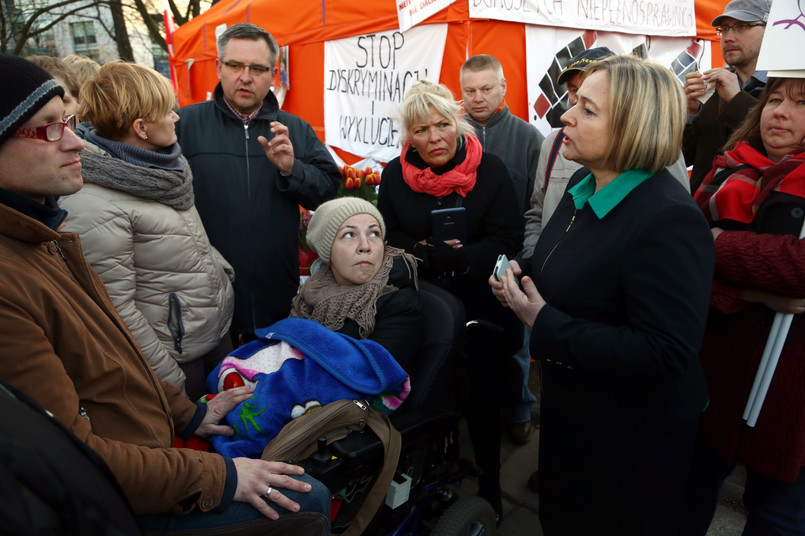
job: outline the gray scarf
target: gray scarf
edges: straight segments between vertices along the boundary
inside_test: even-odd
[[[349,318],[358,323],[360,336],[367,339],[374,331],[377,299],[399,289],[388,282],[394,259],[402,257],[416,286],[416,261],[413,256],[399,249],[386,245],[381,266],[372,279],[360,285],[341,286],[335,281],[330,264],[324,267],[309,278],[302,287],[292,303],[291,317],[298,317],[313,320],[334,331],[340,330]]]
[[[179,154],[176,158],[182,167],[177,170],[165,169],[132,164],[113,156],[96,145],[86,141],[86,148],[80,153],[82,164],[82,175],[85,182],[96,184],[112,189],[126,192],[145,199],[153,200],[179,210],[187,210],[195,204],[192,185],[192,173],[185,158]]]

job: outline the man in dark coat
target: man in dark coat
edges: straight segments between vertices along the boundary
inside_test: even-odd
[[[189,106],[178,111],[181,119],[176,128],[180,144],[193,172],[196,205],[211,242],[235,269],[235,309],[231,332],[252,339],[255,328],[265,327],[287,316],[298,287],[298,245],[299,205],[312,209],[334,197],[341,180],[340,172],[326,148],[304,120],[280,110],[278,101],[270,91],[278,49],[276,41],[268,32],[253,24],[235,24],[218,38],[217,72],[220,82],[215,89],[213,100]]]
[[[683,151],[686,163],[693,166],[690,189],[693,195],[712,166],[714,157],[719,154],[733,131],[742,123],[751,107],[757,103],[757,99],[766,83],[767,76],[766,71],[756,71],[757,61],[772,0],[734,0],[725,7],[725,12],[714,19],[712,23],[721,37],[721,47],[723,58],[729,67],[712,69],[703,73],[697,72],[689,73],[686,77],[685,90],[688,106],[688,120],[683,136]],[[704,96],[708,87],[716,92],[702,104],[700,98]]]

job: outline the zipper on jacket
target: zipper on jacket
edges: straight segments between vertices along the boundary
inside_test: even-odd
[[[57,241],[56,240],[52,240],[51,242],[54,246],[58,255],[64,264],[67,269],[69,270],[69,266],[66,261],[66,259]]]
[[[174,342],[174,349],[180,354],[182,354],[182,342],[185,331],[181,314],[181,305],[177,296],[176,293],[169,293],[169,305],[168,328]]]
[[[78,281],[78,278],[69,265],[66,260],[66,258],[57,240],[53,240],[51,241],[58,255],[65,267],[67,271],[74,280]]]
[[[250,139],[249,130],[249,126],[248,124],[244,124],[244,128],[245,134],[246,139],[248,140]]]
[[[575,220],[578,210],[579,209],[574,209],[574,212],[570,221],[563,234],[554,246],[546,257],[541,266],[540,271],[541,275],[543,271],[547,262],[571,228]]]

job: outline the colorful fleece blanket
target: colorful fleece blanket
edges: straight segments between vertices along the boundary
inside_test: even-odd
[[[234,436],[213,436],[212,441],[215,451],[226,456],[259,457],[270,440],[292,419],[333,401],[345,399],[367,399],[375,409],[388,413],[399,407],[410,391],[409,377],[386,349],[371,340],[358,340],[332,331],[311,320],[296,318],[288,318],[256,331],[257,339],[235,350],[207,377],[207,387],[213,394],[222,391],[226,375],[238,373],[245,382],[255,385],[254,395],[228,413],[224,421],[234,428]]]

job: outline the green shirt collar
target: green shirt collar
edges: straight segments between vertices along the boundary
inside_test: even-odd
[[[621,174],[597,192],[595,192],[596,183],[592,174],[588,175],[567,191],[572,195],[576,209],[581,209],[587,202],[599,220],[603,218],[629,194],[633,189],[653,175],[652,172],[637,169],[627,171]]]

